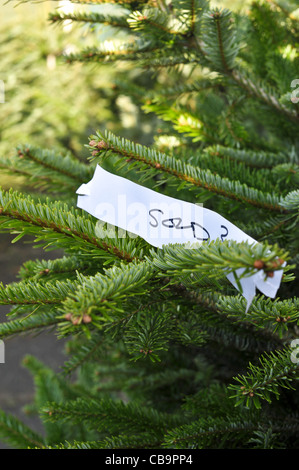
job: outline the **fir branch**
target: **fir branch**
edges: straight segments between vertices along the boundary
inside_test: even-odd
[[[217,276],[221,277],[241,268],[245,268],[244,276],[248,276],[253,275],[256,271],[256,261],[261,261],[260,268],[264,270],[265,275],[273,270],[282,269],[283,258],[288,258],[288,253],[283,251],[277,246],[270,247],[266,245],[256,244],[250,244],[247,242],[238,243],[231,240],[217,241],[203,242],[199,248],[193,248],[189,249],[181,245],[166,246],[161,250],[152,253],[152,263],[160,272],[164,272],[165,275],[178,276],[195,272],[209,272],[209,276]],[[278,257],[281,261],[277,262]]]
[[[158,104],[162,99],[178,99],[181,95],[192,94],[197,94],[203,91],[208,90],[213,90],[222,89],[226,84],[225,77],[219,76],[209,76],[211,77],[198,79],[191,82],[183,83],[178,82],[168,87],[164,87],[160,91],[153,90],[149,90],[146,96],[146,101],[151,100]],[[140,95],[144,90],[140,88],[141,89],[136,89],[136,96]],[[123,82],[120,82],[120,86],[123,86]],[[132,91],[132,85],[130,86]]]
[[[233,378],[240,385],[232,384],[228,388],[236,394],[230,396],[236,399],[236,406],[245,403],[247,407],[252,405],[259,409],[261,406],[260,400],[264,400],[271,404],[272,400],[271,395],[274,395],[278,400],[281,388],[294,389],[293,381],[298,380],[298,372],[299,368],[298,361],[292,362],[291,358],[292,352],[292,348],[288,346],[279,351],[273,351],[260,357],[259,361],[260,365],[255,365],[249,362],[249,372],[245,375],[239,375]]]
[[[72,53],[65,56],[66,62],[71,63],[75,61],[102,61],[106,62],[113,61],[111,62],[120,61],[138,61],[144,55],[148,54],[152,56],[155,51],[160,49],[156,46],[148,41],[137,38],[134,40],[130,40],[126,44],[107,41],[101,44],[97,48],[93,47],[89,47],[78,53]]]
[[[75,293],[79,282],[74,282],[67,280],[63,282],[59,281],[53,282],[47,282],[43,284],[30,281],[25,281],[18,283],[12,283],[4,287],[2,283],[0,283],[0,304],[5,305],[14,305],[18,304],[23,305],[33,305],[37,304],[46,305],[59,304],[71,293]]]
[[[203,60],[201,56],[195,52],[184,46],[181,50],[177,48],[174,49],[166,45],[164,49],[161,49],[152,44],[145,44],[141,43],[140,45],[136,44],[126,48],[109,44],[99,49],[90,47],[78,53],[67,54],[64,58],[67,63],[80,62],[114,63],[119,61],[130,62],[139,62],[139,64],[142,68],[155,70],[165,68],[172,68],[179,65],[198,64],[202,64]],[[168,55],[165,55],[166,47],[168,50]]]
[[[293,13],[296,11],[296,3],[292,4],[292,2],[282,1],[279,2],[274,0],[267,0],[269,4],[275,8],[283,14],[285,19],[287,20],[287,25],[294,36],[297,39],[299,30],[298,26],[298,19],[296,18],[296,14]],[[288,22],[290,22],[290,25],[288,25]]]
[[[193,34],[195,33],[195,29],[197,18],[195,4],[196,4],[196,0],[191,0],[190,4],[191,2],[190,8],[191,6],[190,15],[190,26],[191,34]]]
[[[158,69],[176,67],[174,66],[189,64],[203,64],[203,57],[195,51],[191,50],[186,47],[178,48],[177,46],[175,49],[167,45],[162,49],[150,43],[139,43],[136,39],[135,43],[124,46],[119,46],[110,43],[98,48],[90,47],[78,53],[67,54],[64,59],[67,63],[80,62],[114,63],[119,61],[130,62],[138,62],[142,68],[155,70]],[[165,54],[167,48],[168,55]]]
[[[96,362],[99,355],[101,355],[103,346],[102,338],[95,334],[90,338],[90,339],[83,344],[76,350],[75,354],[71,356],[69,360],[64,363],[63,370],[63,374],[66,376],[71,374],[77,369],[88,362]]]
[[[228,151],[228,155],[224,152],[222,153],[214,151],[210,148],[198,154],[192,152],[193,159],[192,164],[200,166],[203,170],[208,169],[222,177],[228,177],[232,180],[239,181],[262,191],[264,190],[264,181],[267,180],[269,191],[278,192],[278,179],[276,176],[276,170],[270,168],[248,165],[247,161],[242,159],[242,153],[233,153],[234,159]],[[186,152],[186,156],[189,157],[189,152]]]
[[[144,390],[157,390],[161,387],[175,387],[175,383],[193,381],[196,374],[196,371],[182,367],[178,369],[165,369],[147,374],[143,371],[136,375],[130,378],[129,390],[139,390],[141,383]]]
[[[2,438],[9,444],[15,448],[24,449],[32,448],[30,449],[43,448],[44,444],[44,439],[40,436],[18,419],[10,414],[4,412],[0,409],[0,434]]]
[[[61,328],[62,334],[67,332],[75,326],[79,327],[87,316],[90,324],[101,329],[105,326],[114,326],[118,323],[122,324],[135,313],[129,310],[128,314],[124,316],[124,310],[120,303],[124,298],[128,299],[133,296],[146,294],[150,286],[148,281],[158,280],[160,276],[171,276],[171,283],[180,283],[182,276],[198,272],[209,273],[209,277],[215,276],[221,279],[227,274],[239,268],[245,268],[244,275],[250,275],[256,272],[255,260],[262,261],[266,273],[281,268],[281,264],[276,262],[278,256],[287,258],[287,254],[276,247],[270,251],[269,247],[257,245],[250,246],[246,243],[220,242],[205,244],[198,249],[187,249],[181,246],[168,246],[158,252],[152,251],[150,257],[146,257],[146,261],[138,263],[133,263],[108,270],[104,274],[97,274],[93,277],[86,278],[80,275],[80,285],[74,294],[65,299],[61,307],[65,316],[70,315],[69,322],[62,323]],[[231,253],[234,253],[234,260]]]
[[[167,155],[158,151],[124,139],[120,139],[110,133],[106,132],[104,136],[97,131],[97,135],[91,136],[92,143],[89,147],[93,152],[93,157],[108,155],[112,153],[126,159],[127,162],[133,160],[145,166],[139,169],[145,171],[146,167],[151,167],[175,177],[188,183],[195,187],[200,187],[219,195],[272,211],[277,212],[288,212],[279,204],[281,199],[274,194],[264,193],[239,182],[220,177],[207,170],[203,170],[190,164],[187,164],[178,159]]]
[[[176,19],[179,19],[183,26],[187,30],[186,34],[192,41],[194,37],[199,37],[202,24],[202,20],[203,14],[208,8],[208,1],[204,0],[174,0],[171,4],[172,12]]]
[[[266,88],[260,81],[256,79],[254,80],[245,75],[243,71],[236,69],[231,71],[230,75],[234,81],[240,85],[244,89],[249,93],[247,94],[254,96],[260,100],[264,101],[268,106],[275,109],[279,112],[291,119],[295,123],[299,121],[299,116],[295,110],[291,109],[283,104],[278,98],[275,93]]]
[[[178,66],[182,66],[192,64],[195,66],[199,64],[203,64],[203,60],[201,56],[197,54],[193,51],[187,48],[180,50],[177,48],[174,50],[169,48],[169,54],[165,56],[165,50],[155,51],[154,55],[150,53],[146,54],[146,53],[141,54],[138,58],[142,67],[143,68],[151,70],[157,70],[165,68],[170,70]]]
[[[0,162],[0,168],[8,173],[10,173],[23,176],[30,178],[32,176],[30,172],[28,171],[26,171],[22,168],[18,168],[13,165],[12,160],[7,158],[1,157]],[[44,180],[47,181],[47,178],[43,177],[41,177],[41,180]],[[42,182],[43,183],[45,181],[42,181]]]
[[[127,432],[143,432],[151,429],[154,434],[160,436],[167,427],[181,421],[176,415],[169,415],[165,413],[160,413],[153,409],[140,406],[134,403],[129,403],[125,404],[121,401],[117,401],[106,399],[101,400],[78,398],[77,400],[59,404],[57,403],[50,403],[42,409],[44,417],[53,422],[58,420],[69,421],[76,423],[83,421],[89,426],[98,430],[109,429],[109,433],[113,434],[115,432],[120,433],[122,429]]]
[[[261,242],[266,240],[270,243],[272,240],[277,242],[283,237],[288,236],[288,238],[293,238],[294,230],[296,226],[298,216],[296,213],[291,215],[284,215],[272,216],[263,220],[256,222],[252,222],[250,228],[250,234]],[[239,228],[245,231],[249,228],[247,224],[240,223]]]
[[[95,267],[92,261],[81,256],[65,256],[61,258],[53,260],[41,260],[37,259],[36,261],[30,260],[24,263],[21,267],[19,273],[19,277],[24,280],[33,279],[37,280],[42,279],[51,280],[68,275],[68,278],[75,276],[77,271],[83,274],[88,271],[89,275],[93,271],[98,272],[101,268],[98,260]]]
[[[55,445],[45,447],[48,449],[80,449],[84,450],[95,449],[149,449],[153,448],[154,449],[159,448],[160,444],[160,440],[156,441],[154,433],[149,430],[146,432],[142,432],[137,435],[129,436],[126,434],[121,434],[117,436],[110,437],[106,437],[105,439],[94,441],[68,441]]]
[[[80,276],[81,286],[78,286],[76,293],[64,300],[62,308],[65,317],[69,315],[70,319],[61,325],[61,330],[62,334],[67,333],[75,327],[80,327],[80,325],[86,323],[85,318],[88,318],[88,323],[100,329],[116,321],[122,323],[123,321],[124,307],[123,303],[131,297],[147,294],[149,288],[148,281],[154,277],[155,270],[150,263],[144,261],[139,263],[133,262],[128,265],[123,265],[106,270],[105,274],[97,274],[92,277],[86,277]],[[128,316],[133,315],[130,312]]]
[[[84,179],[90,179],[92,175],[93,170],[92,166],[88,166],[75,159],[69,154],[63,154],[54,150],[46,149],[42,149],[28,145],[18,146],[16,154],[8,158],[0,158],[0,166],[12,174],[16,172],[27,177],[26,182],[35,187],[50,190],[53,192],[63,192],[63,195],[75,192],[77,185]]]
[[[99,441],[92,443],[92,448],[103,449],[137,449],[135,450],[144,449],[159,449],[161,445],[161,437],[156,435],[154,431],[149,428],[146,432],[139,432],[135,435],[127,435],[127,433],[119,434],[118,436],[108,437]]]
[[[136,11],[131,14],[128,19],[128,22],[131,28],[136,31],[142,31],[147,34],[151,35],[155,37],[158,36],[156,39],[162,40],[169,39],[173,36],[177,35],[179,36],[183,36],[186,34],[186,30],[181,22],[177,20],[175,24],[172,20],[172,18],[166,11],[165,13],[157,8],[145,8],[142,12]]]
[[[22,160],[22,166],[24,163],[23,159],[27,159],[37,164],[38,169],[42,166],[52,171],[63,175],[70,179],[75,180],[76,183],[82,181],[82,179],[88,179],[92,173],[93,168],[75,159],[69,154],[64,155],[55,151],[48,149],[42,149],[29,145],[19,146],[17,150],[18,158]]]
[[[274,348],[283,348],[283,340],[274,329],[269,328],[267,324],[257,321],[254,313],[252,318],[250,313],[256,311],[261,300],[258,298],[254,298],[249,311],[246,315],[246,300],[239,295],[233,296],[224,295],[215,293],[207,293],[193,289],[187,286],[180,288],[180,295],[182,299],[185,298],[192,300],[192,307],[199,317],[201,325],[209,336],[211,342],[214,341],[217,347],[221,344],[229,344],[238,350],[247,351],[251,351],[252,355],[260,354],[266,350],[268,351]],[[282,315],[283,308],[279,311]],[[263,316],[261,312],[259,319]],[[174,290],[177,287],[173,286]]]
[[[83,450],[95,449],[99,449],[99,444],[95,441],[79,441],[75,440],[70,442],[68,441],[54,445],[47,445],[42,448],[46,449],[55,450],[60,449],[58,450],[67,449],[79,449]]]
[[[289,211],[294,211],[298,212],[299,208],[299,190],[295,190],[290,192],[282,199],[282,200],[280,203],[282,207],[283,207]]]
[[[238,296],[220,296],[218,302],[218,307],[222,314],[232,318],[238,318],[239,320],[248,322],[253,324],[255,328],[264,328],[270,331],[277,332],[281,339],[291,324],[295,322],[299,323],[299,299],[296,298],[283,300],[275,299],[276,300],[267,299],[262,296],[254,299],[247,314],[240,312],[245,312],[245,299],[242,299]]]
[[[208,418],[200,419],[191,423],[169,431],[165,435],[163,443],[163,447],[168,448],[184,449],[189,448],[203,449],[206,448],[214,448],[219,445],[219,440],[227,449],[232,438],[235,446],[238,442],[242,442],[245,436],[247,437],[257,430],[258,426],[253,420],[249,420],[243,417],[240,419],[226,419],[212,417],[214,418]]]
[[[239,45],[235,34],[230,23],[231,19],[231,12],[225,9],[221,11],[216,9],[204,14],[205,21],[204,24],[204,39],[197,39],[196,44],[199,50],[210,63],[210,67],[212,70],[216,69],[229,77],[246,91],[250,96],[254,96],[279,112],[286,116],[294,122],[298,122],[299,116],[296,110],[291,109],[280,101],[273,90],[272,90],[256,78],[253,79],[248,76],[245,71],[235,66],[235,59],[239,51]]]
[[[75,248],[88,249],[94,249],[112,254],[122,259],[129,261],[133,259],[130,254],[125,252],[119,247],[111,239],[107,240],[100,239],[95,236],[95,227],[91,217],[86,216],[82,216],[78,210],[71,209],[65,204],[55,202],[46,204],[38,203],[28,196],[26,197],[18,193],[11,190],[7,192],[0,190],[0,228],[6,230],[14,230],[19,233],[18,238],[28,233],[35,235],[38,241],[45,240],[46,247],[54,243],[56,247],[61,247],[71,250]],[[125,240],[119,239],[121,245]],[[43,228],[42,232],[38,229]]]
[[[56,374],[53,370],[34,357],[28,355],[23,359],[23,364],[33,377],[36,391],[35,396],[35,403],[40,411],[48,402],[57,400],[59,402],[64,402],[69,400],[73,400],[79,396],[82,396],[82,392],[79,387],[75,387],[64,379],[60,374]],[[59,442],[63,442],[71,436],[75,439],[81,438],[86,439],[91,434],[87,432],[82,423],[78,424],[75,429],[66,423],[62,426],[58,423],[50,423],[47,421],[43,421],[43,424],[46,436],[46,443],[50,445]]]
[[[261,151],[256,151],[244,149],[238,149],[224,146],[220,145],[214,145],[216,146],[207,147],[204,151],[207,155],[221,157],[227,157],[232,160],[236,160],[242,162],[251,167],[258,168],[271,168],[281,163],[286,163],[290,160],[287,154],[281,153],[277,153]]]
[[[204,14],[204,21],[203,30],[204,44],[202,49],[204,53],[216,68],[226,74],[230,74],[230,73],[234,66],[234,61],[239,51],[239,45],[237,40],[236,33],[231,24],[231,12],[226,9],[221,10],[215,9]]]
[[[210,143],[217,143],[221,142],[218,136],[215,136],[214,129],[205,122],[199,119],[195,113],[187,109],[186,110],[164,104],[159,99],[159,103],[155,102],[150,103],[147,101],[143,108],[148,113],[154,113],[161,119],[171,122],[174,129],[178,132],[192,138],[192,142],[202,141],[206,141]]]
[[[57,311],[53,311],[51,312],[44,312],[36,314],[28,314],[25,318],[13,320],[1,323],[0,324],[0,336],[3,340],[3,338],[11,337],[18,334],[26,334],[31,333],[36,331],[40,332],[44,330],[47,330],[56,326],[62,321],[58,318]]]
[[[125,18],[119,15],[115,16],[109,15],[105,15],[95,12],[77,12],[73,14],[62,12],[56,11],[49,14],[49,20],[53,23],[60,23],[66,20],[69,20],[77,22],[94,23],[102,24],[120,28],[126,28],[130,29],[130,28]]]

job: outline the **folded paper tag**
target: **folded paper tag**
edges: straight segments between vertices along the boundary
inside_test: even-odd
[[[78,198],[77,206],[86,211],[104,223],[110,224],[126,231],[129,236],[140,236],[153,246],[160,248],[164,245],[178,243],[182,244],[216,240],[233,240],[237,242],[247,241],[252,244],[257,242],[223,217],[217,213],[205,208],[198,204],[194,204],[164,195],[109,172],[97,165],[92,180],[86,184],[82,184],[77,190]],[[249,277],[240,278],[237,284],[235,276],[239,277],[245,269],[241,268],[234,273],[230,273],[227,277],[232,284],[239,290],[241,285],[243,295],[247,301],[247,311],[258,288],[264,295],[274,298],[280,285],[283,271],[275,271],[272,278],[265,278],[264,272],[260,270]]]

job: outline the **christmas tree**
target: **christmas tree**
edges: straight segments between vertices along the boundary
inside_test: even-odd
[[[58,375],[33,357],[25,357],[24,364],[32,373],[36,387],[36,403],[29,405],[40,414],[46,433],[42,437],[13,416],[0,412],[0,434],[12,447],[97,449],[298,448],[299,433],[297,384],[298,374],[298,305],[296,277],[298,273],[298,103],[297,93],[299,80],[298,31],[295,1],[256,1],[243,13],[213,7],[205,0],[140,1],[122,0],[115,10],[91,8],[76,9],[71,13],[55,11],[49,17],[54,24],[68,20],[88,25],[97,40],[97,26],[108,25],[114,41],[103,41],[63,56],[67,64],[78,62],[98,64],[102,72],[109,63],[120,69],[113,88],[140,112],[140,138],[129,139],[125,128],[119,135],[97,129],[85,142],[91,156],[87,158],[21,143],[5,165],[12,173],[20,171],[29,176],[35,191],[31,194],[0,190],[0,230],[15,235],[14,242],[29,234],[45,250],[62,249],[65,256],[54,260],[31,260],[19,268],[20,281],[0,288],[0,303],[13,306],[6,322],[0,325],[0,338],[5,341],[14,335],[54,329],[59,338],[68,339],[68,358]],[[216,238],[202,236],[200,245],[170,244],[159,246],[96,217],[77,206],[77,190],[91,180],[97,167],[164,197],[168,196],[187,203],[200,204],[249,236],[249,242],[230,239],[226,225]],[[147,114],[154,134],[150,144],[144,144]],[[259,278],[257,295],[246,295],[246,286]],[[279,278],[277,296],[266,289]],[[167,228],[181,228],[170,217]],[[190,224],[195,240],[195,222]],[[92,5],[109,3],[97,0]]]

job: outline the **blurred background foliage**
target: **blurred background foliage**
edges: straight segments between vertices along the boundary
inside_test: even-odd
[[[47,1],[40,3],[19,3],[12,1],[1,5],[0,38],[0,79],[4,82],[5,92],[5,102],[0,104],[0,156],[7,157],[14,154],[17,144],[29,144],[47,148],[55,148],[69,152],[79,158],[87,158],[87,152],[84,146],[87,142],[88,135],[94,133],[96,129],[108,129],[115,133],[145,144],[151,144],[157,121],[153,116],[144,114],[139,106],[127,96],[118,94],[117,89],[113,84],[114,79],[129,74],[140,74],[140,79],[151,85],[152,75],[133,69],[127,64],[116,64],[101,66],[97,64],[66,64],[63,59],[63,55],[79,48],[91,46],[100,40],[117,39],[118,30],[105,25],[94,27],[89,24],[77,24],[67,21],[62,26],[49,23],[48,14],[58,9],[69,13],[75,8],[81,11],[87,9],[97,11],[110,9],[114,16],[122,13],[123,6],[115,5],[75,5],[65,1]],[[24,176],[10,175],[0,166],[0,185],[6,189],[10,187],[20,189],[27,185]],[[214,5],[238,9],[245,8],[248,1],[214,0]]]
[[[68,2],[45,2],[34,4],[5,4],[1,6],[0,41],[0,79],[4,82],[5,102],[0,104],[0,156],[7,157],[14,153],[18,144],[30,144],[45,148],[55,148],[69,152],[83,160],[87,155],[84,145],[88,140],[88,136],[97,129],[109,129],[117,133],[122,128],[131,129],[130,136],[133,137],[135,132],[151,131],[151,125],[139,125],[137,131],[138,109],[125,96],[118,96],[112,78],[127,72],[126,67],[107,65],[101,69],[95,64],[65,64],[63,58],[63,54],[74,50],[80,45],[89,46],[91,41],[102,40],[111,34],[110,28],[105,26],[99,28],[90,35],[90,26],[79,27],[67,22],[62,26],[49,24],[48,13],[59,7],[66,11],[69,7]],[[0,186],[5,188],[12,187],[18,189],[26,184],[24,178],[17,175],[10,176],[0,167]],[[119,10],[115,5],[109,7],[115,11]],[[149,117],[144,118],[149,121]]]

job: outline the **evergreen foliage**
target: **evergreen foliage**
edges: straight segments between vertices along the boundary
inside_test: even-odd
[[[65,56],[66,63],[95,62],[103,69],[108,63],[137,71],[127,79],[122,73],[115,82],[115,89],[131,100],[140,112],[155,117],[157,126],[151,145],[106,131],[96,130],[85,145],[91,156],[85,161],[67,152],[21,143],[12,158],[1,157],[0,165],[13,173],[22,172],[34,189],[33,195],[0,190],[0,231],[15,234],[14,243],[29,233],[37,245],[47,249],[62,249],[65,255],[55,260],[31,260],[19,268],[20,281],[0,288],[0,303],[12,306],[8,319],[0,325],[0,338],[8,338],[13,335],[53,329],[59,337],[68,339],[68,358],[58,375],[33,357],[25,357],[24,364],[33,375],[37,391],[32,410],[39,413],[44,424],[45,436],[37,435],[16,418],[0,412],[0,434],[12,447],[52,449],[163,448],[187,449],[208,448],[299,448],[297,336],[299,321],[298,298],[298,152],[299,103],[295,102],[291,82],[299,77],[298,28],[294,1],[254,1],[246,14],[210,7],[207,0],[122,1],[116,14],[87,9],[85,3],[104,4],[108,1],[81,1],[86,8],[68,15],[57,11],[50,15],[50,22],[60,23],[66,19],[89,25],[92,36],[98,24],[108,25],[119,32],[114,42],[104,42]],[[99,226],[98,221],[76,207],[75,193],[80,184],[90,180],[96,164],[138,183],[167,195],[193,202],[199,202],[222,215],[260,242],[256,245],[218,240],[191,250],[175,244],[157,250],[140,238],[125,237],[111,226]],[[261,270],[270,278],[277,269],[285,271],[276,300],[257,294],[247,313],[245,300],[226,279],[227,274],[241,268],[249,275]]]
[[[6,20],[6,5],[2,6],[4,16],[0,28],[1,47],[0,56],[1,79],[5,86],[5,102],[1,104],[1,114],[0,118],[1,136],[0,150],[1,154],[1,160],[0,169],[2,174],[5,167],[2,161],[2,157],[8,158],[15,150],[16,145],[13,143],[17,135],[18,143],[27,143],[30,135],[31,144],[36,146],[55,147],[61,151],[77,155],[81,154],[81,142],[94,126],[98,126],[104,121],[111,121],[109,82],[103,78],[79,64],[75,64],[72,70],[59,67],[59,57],[67,46],[67,40],[74,46],[80,41],[80,35],[73,30],[66,34],[59,28],[53,33],[45,20],[40,24],[23,16],[21,23],[12,19]],[[101,103],[101,114],[95,105],[97,101]],[[6,181],[1,176],[1,185]]]

